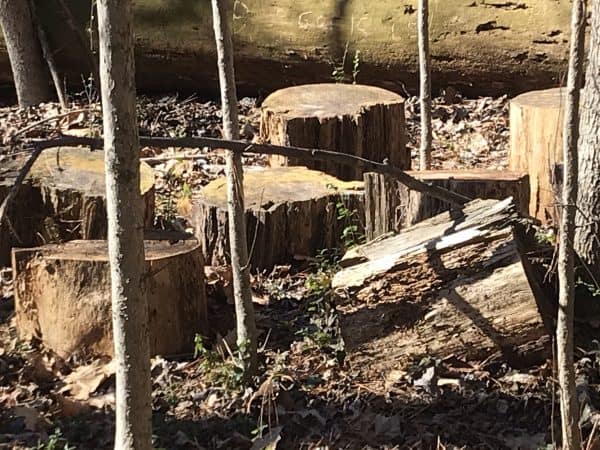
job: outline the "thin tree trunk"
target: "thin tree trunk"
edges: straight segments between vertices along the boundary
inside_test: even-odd
[[[62,15],[66,23],[77,38],[81,47],[86,53],[88,57],[90,68],[94,81],[97,83],[99,79],[99,70],[96,56],[95,56],[91,47],[91,42],[88,42],[81,28],[77,26],[75,17],[73,15],[72,11],[64,0],[57,0],[62,13]]]
[[[429,0],[419,0],[418,11],[418,36],[419,58],[420,88],[421,139],[420,146],[420,170],[427,170],[431,168],[432,133],[431,114],[431,64],[429,44]]]
[[[148,312],[143,287],[144,248],[143,243],[143,204],[139,188],[140,178],[138,133],[136,115],[133,19],[131,0],[99,0],[97,5],[98,13],[101,89],[103,113],[107,201],[109,258],[111,269],[113,323],[116,370],[116,425],[115,448],[146,450],[152,448],[151,427],[151,396],[148,324]]]
[[[600,84],[600,0],[593,0],[588,61],[581,113],[581,137],[579,149],[579,183],[586,188],[579,190],[577,204],[578,212],[576,216],[575,251],[585,268],[580,272],[600,289],[600,132]]]
[[[47,64],[55,89],[56,94],[60,104],[63,109],[67,109],[68,105],[65,94],[63,84],[60,79],[59,73],[54,56],[45,32],[38,18],[34,0],[29,0],[33,25],[36,30],[43,56]]]
[[[243,362],[246,377],[255,374],[257,363],[257,334],[250,283],[246,234],[242,159],[240,154],[227,150],[226,170],[228,185],[228,200],[229,234],[234,294],[237,323],[237,342]],[[223,134],[226,139],[239,140],[238,110],[234,70],[233,45],[229,24],[230,9],[229,0],[212,0],[213,22],[217,51],[223,118]]]
[[[21,107],[33,106],[51,99],[51,93],[39,43],[36,38],[36,33],[34,28],[28,0],[0,0],[0,21],[11,65],[18,101]]]
[[[579,426],[579,414],[576,389],[573,349],[574,343],[574,314],[575,292],[574,257],[573,241],[575,232],[575,221],[578,186],[578,154],[580,89],[582,84],[585,30],[585,0],[575,0],[573,4],[570,52],[567,88],[567,98],[564,125],[563,155],[564,173],[562,199],[562,210],[559,233],[560,239],[558,261],[559,289],[559,304],[556,335],[558,370],[560,394],[562,433],[562,448],[568,450],[578,450],[582,447]]]

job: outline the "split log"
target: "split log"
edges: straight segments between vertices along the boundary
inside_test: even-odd
[[[110,276],[107,245],[106,241],[89,240],[85,241],[74,241],[64,244],[52,244],[30,249],[14,249],[12,253],[16,320],[19,336],[24,339],[36,338],[63,357],[74,355],[87,356],[113,355],[111,308]],[[145,241],[146,278],[145,286],[149,311],[149,324],[150,346],[152,354],[178,354],[192,351],[195,333],[206,332],[206,304],[202,255],[198,240],[192,239],[171,244],[168,240]]]
[[[365,185],[365,233],[368,241],[391,231],[395,232],[451,209],[452,205],[419,192],[413,191],[389,176],[375,173],[366,173],[364,177]],[[475,169],[471,170],[438,170],[406,172],[424,183],[435,185],[470,198],[493,199],[501,200],[510,196],[514,199],[517,209],[523,215],[527,215],[529,206],[529,190],[528,175],[519,172],[483,170]]]
[[[333,287],[338,297],[342,332],[349,351],[367,359],[369,354],[379,354],[382,348],[388,353],[386,359],[401,363],[427,356],[443,358],[453,355],[460,358],[483,359],[495,354],[502,355],[513,366],[525,365],[546,355],[548,347],[546,319],[539,311],[545,311],[542,299],[535,296],[529,283],[525,266],[521,261],[514,230],[510,224],[518,215],[511,199],[499,200],[476,200],[467,204],[460,215],[445,213],[420,223],[395,236],[379,239],[349,251],[342,260],[343,269],[334,276]],[[365,361],[365,365],[384,370],[376,360]]]
[[[558,223],[558,217],[556,208],[557,194],[554,189],[556,182],[555,166],[562,161],[563,120],[564,104],[567,95],[563,87],[545,90],[528,92],[514,98],[510,103],[510,142],[509,165],[510,170],[523,171],[529,173],[530,183],[530,200],[529,211],[530,215],[545,223]]]
[[[0,225],[0,266],[10,264],[10,248],[15,247],[32,247],[43,244],[63,242],[76,239],[106,239],[107,226],[105,196],[104,155],[102,151],[91,151],[85,148],[71,147],[62,147],[44,150],[32,167],[28,177],[21,187],[17,198],[10,207],[8,214],[8,223]],[[140,189],[145,203],[145,228],[151,228],[154,220],[154,173],[150,166],[142,163]],[[15,158],[7,157],[0,172],[0,202],[5,198],[12,186],[26,158],[22,155]]]
[[[324,173],[300,167],[282,167],[270,169],[247,171],[244,175],[244,186],[248,244],[252,269],[270,269],[275,265],[289,263],[295,259],[315,256],[321,249],[343,248],[343,230],[356,225],[355,237],[358,241],[364,232],[360,219],[364,212],[362,182],[344,182]],[[198,197],[193,200],[191,221],[202,244],[203,254],[211,265],[228,264],[229,258],[226,178],[220,178],[206,185]],[[351,217],[338,218],[341,207]]]
[[[404,99],[398,95],[380,88],[370,86],[339,84],[312,84],[287,88],[275,92],[264,100],[261,111],[260,138],[266,142],[279,145],[327,149],[358,156],[379,162],[386,160],[392,165],[401,169],[410,169],[411,162],[410,153],[405,144]],[[363,172],[360,167],[336,164],[328,162],[312,162],[273,155],[269,159],[271,166],[296,165],[305,165],[310,168],[323,171],[344,180],[361,180]]]

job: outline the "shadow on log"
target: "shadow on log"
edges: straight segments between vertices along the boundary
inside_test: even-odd
[[[106,241],[89,240],[85,241],[74,241],[64,244],[52,244],[30,249],[14,249],[12,255],[15,292],[15,308],[18,333],[22,339],[37,338],[62,357],[78,355],[83,357],[109,355],[113,354],[109,261]],[[202,256],[200,246],[194,238],[172,244],[167,240],[145,241],[146,278],[145,286],[149,311],[150,350],[152,354],[172,355],[193,351],[195,333],[207,331],[206,304]]]
[[[381,351],[392,352],[394,357],[385,358],[401,364],[426,356],[441,358],[452,356],[476,361],[500,355],[514,367],[526,366],[547,356],[550,347],[546,326],[548,319],[539,312],[545,310],[545,298],[537,298],[529,284],[526,269],[521,260],[511,222],[518,217],[512,199],[500,200],[478,200],[468,203],[462,212],[445,213],[406,229],[399,235],[384,237],[353,249],[344,256],[341,266],[347,266],[335,276],[333,282],[341,314],[341,328],[349,351],[363,355],[366,364],[377,365],[368,355]]]

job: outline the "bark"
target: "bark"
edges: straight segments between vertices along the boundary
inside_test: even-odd
[[[229,228],[231,259],[237,328],[237,343],[243,363],[245,376],[250,378],[257,370],[257,332],[250,283],[248,249],[246,239],[246,229],[244,199],[242,157],[240,153],[227,151],[226,169],[227,183],[227,206],[229,217]],[[226,139],[239,140],[238,110],[234,68],[233,45],[229,23],[232,12],[229,0],[212,0],[213,24],[215,36],[223,118],[223,134]]]
[[[575,251],[584,267],[580,272],[600,289],[600,132],[600,86],[598,82],[600,78],[600,1],[594,0],[592,4],[592,13],[587,71],[581,110],[581,117],[579,149],[579,183],[586,188],[578,191],[575,239],[574,243]]]
[[[566,450],[578,450],[582,447],[579,426],[579,412],[576,389],[574,359],[574,332],[575,286],[574,255],[573,242],[575,231],[575,221],[578,186],[578,152],[580,92],[583,75],[583,65],[585,38],[585,0],[574,0],[573,5],[570,52],[567,86],[567,97],[564,124],[563,152],[564,170],[561,216],[559,232],[558,272],[559,280],[559,303],[556,334],[558,376],[560,388],[561,420],[562,426],[562,448]]]
[[[431,61],[429,45],[429,0],[419,0],[418,11],[418,36],[419,58],[420,98],[421,132],[420,152],[419,156],[420,160],[420,170],[428,170],[431,166],[432,132],[431,101]]]
[[[133,18],[131,0],[101,0],[97,2],[100,60],[100,77],[104,132],[109,261],[111,270],[111,284],[116,373],[116,425],[115,448],[124,449],[146,450],[152,447],[150,363],[148,321],[148,308],[143,287],[144,250],[143,241],[143,204],[140,192],[139,147],[136,114]]]
[[[2,28],[9,57],[18,100],[19,106],[24,107],[32,106],[49,100],[51,97],[46,70],[39,43],[36,37],[36,33],[33,23],[33,19],[28,0],[0,0],[0,24]]]

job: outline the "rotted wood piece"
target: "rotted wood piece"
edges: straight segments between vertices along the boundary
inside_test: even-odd
[[[262,105],[261,114],[260,137],[264,142],[279,145],[326,149],[354,155],[379,162],[387,161],[399,169],[410,169],[411,163],[410,153],[405,144],[405,132],[404,99],[398,95],[383,89],[371,86],[340,84],[310,84],[278,90],[266,98]],[[304,165],[309,168],[323,171],[343,180],[361,180],[363,172],[360,167],[317,161],[309,161],[273,155],[268,159],[273,167],[288,165]]]
[[[30,249],[14,249],[12,253],[12,264],[14,276],[16,324],[21,339],[37,338],[64,358],[73,355],[88,356],[113,355],[109,261],[106,241],[92,240],[81,240],[60,244],[50,244]],[[149,312],[149,324],[150,346],[152,354],[178,354],[192,351],[195,333],[207,331],[206,302],[201,246],[195,238],[171,243],[167,240],[145,240],[145,287]]]
[[[563,88],[552,89],[528,92],[514,98],[510,103],[510,139],[509,168],[512,170],[528,172],[530,180],[530,195],[529,212],[531,216],[536,218],[546,224],[558,224],[558,212],[556,206],[557,200],[561,194],[554,189],[560,184],[556,179],[556,165],[562,163],[563,141],[563,117],[567,91]]]
[[[452,357],[479,360],[497,355],[518,368],[547,357],[550,349],[547,326],[551,321],[540,312],[546,311],[544,298],[537,298],[529,283],[530,274],[521,260],[515,231],[511,225],[518,216],[515,206],[510,199],[500,200],[476,200],[467,204],[461,214],[444,213],[407,229],[401,234],[381,238],[353,249],[340,262],[345,268],[334,276],[333,285],[341,315],[341,327],[347,347],[377,377],[385,378],[386,370],[377,359],[369,355],[380,354],[381,349],[391,353],[385,358],[401,365],[426,356],[438,358]]]
[[[363,235],[362,219],[364,211],[362,182],[344,182],[324,173],[300,167],[281,167],[269,169],[246,171],[244,175],[244,187],[248,245],[252,270],[270,269],[279,264],[285,264],[300,258],[313,257],[322,249],[341,249],[344,245],[344,230],[346,230],[346,238],[360,240]],[[193,201],[191,221],[202,244],[203,252],[209,264],[218,265],[229,263],[228,223],[226,181],[224,177],[208,184]],[[354,236],[347,235],[350,229]]]
[[[34,247],[42,244],[63,242],[76,239],[106,239],[107,225],[105,195],[104,152],[77,147],[48,148],[42,153],[32,167],[28,177],[21,187],[16,198],[9,210],[7,223],[0,224],[0,266],[10,264],[10,251],[12,247]],[[141,174],[140,189],[144,203],[144,227],[152,228],[154,217],[154,173],[150,166],[142,163],[140,167]],[[5,157],[0,170],[0,202],[5,198],[12,186],[26,157],[22,155],[18,157]]]
[[[451,204],[410,189],[389,176],[375,173],[366,173],[364,177],[365,185],[365,233],[368,241],[391,231],[397,232],[426,219],[451,209]],[[518,212],[523,215],[528,215],[529,199],[529,185],[527,173],[473,169],[474,170],[435,170],[406,172],[424,183],[435,185],[470,198],[491,199],[500,200],[509,197],[513,198]]]

